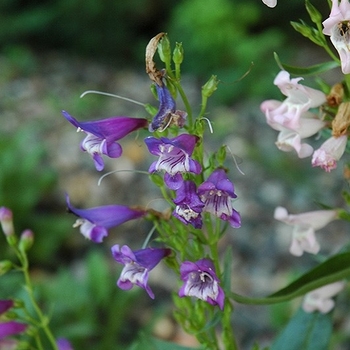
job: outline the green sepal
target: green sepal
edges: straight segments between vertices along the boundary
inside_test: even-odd
[[[158,111],[158,108],[152,105],[147,103],[147,104],[144,105],[145,110],[149,113],[152,117],[156,115]]]
[[[320,12],[308,1],[310,0],[306,0],[305,3],[306,9],[309,15],[311,20],[316,24],[318,24],[322,22],[322,16]]]
[[[332,333],[332,322],[331,313],[323,314],[318,312],[306,313],[303,309],[299,309],[297,313],[293,317],[271,346],[269,350],[297,350],[301,349],[306,350],[325,350],[329,349],[329,344]]]
[[[158,44],[158,53],[160,58],[162,62],[166,63],[170,63],[171,59],[171,49],[170,42],[167,35],[164,35]]]
[[[347,252],[338,254],[328,259],[300,277],[296,280],[280,290],[264,298],[258,298],[246,297],[232,292],[227,295],[237,302],[247,304],[255,304],[260,305],[277,303],[291,300],[297,297],[300,297],[313,290],[323,286],[343,279],[350,278],[350,252]]]
[[[339,219],[346,220],[346,221],[350,221],[350,213],[342,209],[338,211],[338,215]],[[350,195],[347,191],[346,194],[346,199],[345,199],[347,203],[348,205],[350,200]],[[344,196],[344,191],[343,193],[343,198]]]
[[[164,181],[162,177],[157,173],[153,173],[155,174],[150,174],[149,176],[152,182],[159,187],[165,186],[164,185]]]
[[[277,53],[275,52],[274,51],[274,56],[275,60],[280,68],[285,70],[292,74],[300,76],[319,74],[330,70],[339,67],[338,63],[334,61],[331,61],[307,67],[297,67],[288,65],[281,62]]]
[[[184,56],[184,51],[181,41],[180,43],[176,42],[176,44],[175,48],[173,52],[173,60],[175,64],[181,64],[183,62]]]

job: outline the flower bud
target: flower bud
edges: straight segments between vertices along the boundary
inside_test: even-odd
[[[173,52],[173,59],[174,63],[179,65],[183,62],[184,56],[184,50],[182,44],[183,43],[176,43],[176,46]]]
[[[19,243],[19,249],[23,252],[28,251],[31,247],[33,245],[34,239],[34,235],[32,231],[28,229],[22,232]]]
[[[12,211],[9,209],[5,207],[0,207],[0,220],[2,228],[3,231],[6,236],[10,236],[14,235],[13,216]]]
[[[11,261],[7,260],[2,260],[4,261],[0,261],[0,276],[5,274],[10,270],[12,269],[13,265]]]
[[[215,90],[216,90],[219,83],[219,80],[218,80],[216,75],[212,75],[210,79],[208,80],[206,84],[202,86],[202,95],[207,98],[211,96]]]
[[[162,62],[167,63],[165,62],[170,62],[171,58],[171,53],[170,42],[167,36],[165,35],[164,35],[158,44],[158,53],[160,58]]]

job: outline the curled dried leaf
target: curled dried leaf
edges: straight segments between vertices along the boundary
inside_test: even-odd
[[[149,75],[150,79],[158,85],[161,86],[163,85],[162,79],[163,75],[163,73],[156,68],[156,65],[153,59],[154,56],[157,49],[158,44],[162,38],[166,35],[163,31],[151,39],[148,44],[146,48],[146,53],[145,57],[146,61],[146,73]]]
[[[330,93],[327,96],[327,101],[328,105],[332,107],[339,106],[341,103],[343,99],[344,93],[344,88],[342,83],[338,83],[332,86]]]
[[[332,135],[335,137],[339,137],[346,134],[350,125],[350,102],[344,102],[339,105],[338,111],[333,121],[332,122]]]

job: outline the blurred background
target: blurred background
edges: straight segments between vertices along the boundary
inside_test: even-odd
[[[330,174],[310,167],[310,159],[299,160],[295,154],[278,151],[274,144],[278,134],[267,126],[259,105],[264,99],[283,98],[272,82],[279,70],[272,53],[277,52],[282,62],[294,65],[306,66],[328,60],[324,53],[291,28],[289,21],[309,21],[303,1],[280,1],[275,9],[269,9],[258,0],[188,0],[176,1],[142,0],[117,1],[109,0],[39,0],[35,1],[1,0],[0,8],[0,204],[13,209],[17,233],[29,227],[35,232],[35,244],[30,253],[33,274],[42,305],[52,313],[52,324],[57,335],[69,338],[77,349],[108,349],[131,345],[141,332],[188,345],[195,344],[177,328],[172,317],[171,293],[178,288],[177,276],[170,276],[165,267],[160,267],[150,281],[156,295],[156,301],[149,300],[145,292],[135,289],[127,293],[116,288],[115,283],[121,270],[112,260],[109,248],[114,244],[128,244],[137,249],[143,242],[150,228],[139,222],[128,223],[112,231],[105,243],[98,245],[86,241],[72,225],[76,219],[65,211],[64,193],[68,192],[74,205],[81,208],[110,204],[146,205],[160,196],[146,176],[122,172],[105,177],[100,186],[96,183],[102,174],[97,173],[89,156],[80,152],[79,145],[82,137],[61,115],[61,110],[66,110],[79,120],[89,120],[118,115],[149,117],[142,107],[110,97],[94,95],[80,96],[85,90],[98,90],[120,95],[157,106],[150,90],[150,82],[144,70],[144,52],[148,41],[159,32],[167,32],[172,44],[182,41],[186,56],[182,68],[184,88],[195,112],[200,110],[200,87],[215,73],[222,82],[209,103],[208,117],[213,123],[214,133],[205,140],[209,150],[214,150],[223,142],[227,144],[244,175],[239,172],[230,157],[227,165],[239,197],[235,204],[242,216],[243,227],[228,233],[222,246],[232,245],[234,254],[233,269],[233,290],[238,293],[262,296],[274,291],[313,265],[313,257],[292,258],[288,252],[290,229],[273,221],[274,208],[280,204],[293,213],[319,209],[318,203],[342,207],[341,189],[349,185],[342,180],[342,166]],[[299,304],[299,299],[294,303],[279,305],[272,308],[236,305],[233,322],[242,349],[250,349],[254,341],[267,345]],[[106,160],[105,172],[116,170],[147,170],[152,159],[142,145],[143,133],[136,138],[134,134],[122,141],[124,153],[118,160]],[[346,230],[341,223],[331,223],[319,236],[323,254],[335,253],[346,240]],[[8,274],[0,278],[0,298],[24,295],[17,274]],[[0,260],[12,257],[4,238],[0,236]],[[331,84],[337,82],[339,71],[321,77]],[[318,9],[327,17],[329,9],[326,0]],[[305,85],[316,86],[312,79],[305,78]],[[315,140],[315,146],[323,140]]]

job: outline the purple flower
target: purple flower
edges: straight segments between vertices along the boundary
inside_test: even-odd
[[[174,124],[180,127],[183,127],[187,114],[187,113],[182,111],[176,110],[176,106],[175,102],[170,93],[168,89],[164,84],[160,87],[157,83],[156,86],[158,97],[160,103],[159,108],[157,113],[153,119],[151,124],[149,126],[149,131],[153,132],[157,130],[164,131],[169,125]]]
[[[170,249],[160,248],[149,248],[132,251],[129,247],[125,245],[121,247],[119,245],[115,245],[111,248],[114,259],[118,262],[125,265],[123,269],[120,277],[117,282],[118,287],[124,290],[130,290],[134,284],[146,290],[149,296],[154,300],[154,294],[148,284],[149,272],[165,257],[171,253]]]
[[[172,201],[177,205],[173,213],[174,216],[187,225],[188,223],[192,224],[196,228],[202,228],[202,221],[201,214],[204,204],[200,199],[196,191],[196,186],[194,182],[190,181],[184,181],[181,187],[176,191],[176,198]]]
[[[146,137],[145,142],[151,154],[159,156],[159,159],[151,164],[149,172],[152,172],[164,170],[166,173],[164,178],[167,185],[170,189],[176,190],[182,185],[183,179],[181,173],[191,172],[197,174],[201,173],[201,166],[196,160],[190,159],[199,138],[196,135],[182,134],[174,138],[170,139],[163,137],[159,139],[152,137]]]
[[[120,117],[113,117],[100,120],[85,122],[79,122],[65,111],[62,111],[63,116],[73,125],[77,128],[77,131],[82,131],[87,134],[81,145],[81,149],[89,153],[92,157],[95,163],[95,166],[98,171],[102,171],[104,168],[104,162],[102,156],[102,154],[106,155],[111,158],[117,158],[121,156],[122,152],[121,145],[115,142],[124,137],[131,132],[147,125],[147,120],[142,118]]]
[[[56,344],[57,342],[57,346],[59,350],[73,350],[73,348],[68,340],[64,338],[58,338]]]
[[[181,264],[180,269],[181,279],[185,282],[179,291],[179,297],[190,296],[194,296],[207,302],[213,305],[219,305],[220,309],[223,309],[224,303],[224,297],[225,297],[223,289],[219,285],[219,280],[216,275],[214,266],[211,260],[207,259],[202,259],[195,262],[186,261]]]
[[[7,321],[9,322],[4,322],[0,323],[0,340],[2,340],[8,336],[24,332],[26,330],[27,326],[26,324],[20,323],[16,321]],[[11,308],[12,308],[14,304],[12,300],[0,300],[0,315],[6,312]]]
[[[133,209],[127,206],[119,205],[110,205],[85,209],[78,209],[73,207],[70,203],[68,195],[66,195],[66,200],[69,211],[81,218],[79,218],[74,225],[74,227],[80,226],[80,232],[87,238],[97,243],[101,243],[104,237],[108,235],[108,229],[119,225],[131,220],[144,216],[146,211],[139,209]]]
[[[232,208],[232,204],[231,199],[236,198],[237,196],[234,191],[234,187],[232,183],[228,178],[225,171],[222,169],[215,169],[205,182],[202,183],[198,188],[198,193],[201,199],[205,204],[203,210],[212,214],[229,223],[232,227],[237,228],[241,226],[241,221],[240,214],[236,210]]]

